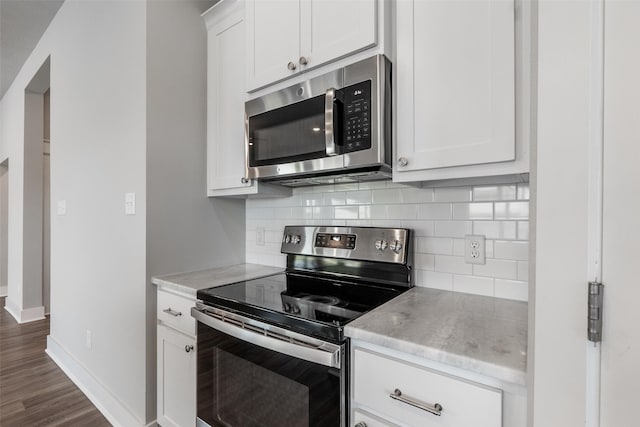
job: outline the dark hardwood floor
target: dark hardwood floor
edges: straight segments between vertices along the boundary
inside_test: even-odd
[[[111,425],[75,385],[45,353],[46,337],[49,332],[49,319],[19,325],[4,308],[6,298],[2,297],[0,301],[0,427],[45,426],[59,426],[98,427]]]

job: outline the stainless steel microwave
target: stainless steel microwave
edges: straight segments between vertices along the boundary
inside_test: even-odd
[[[245,153],[248,178],[270,181],[292,186],[382,179],[391,177],[391,64],[385,56],[377,55],[303,82],[249,101],[245,103]]]

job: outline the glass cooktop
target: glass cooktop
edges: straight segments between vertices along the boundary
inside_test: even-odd
[[[342,281],[289,272],[198,291],[197,297],[206,304],[235,312],[269,323],[310,335],[339,342],[343,340],[343,329],[345,324],[400,294],[403,290],[347,281]]]

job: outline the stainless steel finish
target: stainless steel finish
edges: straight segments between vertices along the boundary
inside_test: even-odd
[[[294,62],[290,61],[287,65],[287,68],[292,71],[296,69],[296,64]]]
[[[589,282],[588,287],[589,294],[588,295],[588,340],[595,343],[600,342],[602,338],[603,302],[603,294],[604,286],[602,283],[594,282]]]
[[[335,136],[334,123],[333,119],[334,115],[335,89],[330,87],[326,92],[325,99],[325,151],[327,156],[333,156],[337,155],[337,148],[335,142]]]
[[[299,64],[302,65],[307,65],[308,63],[308,61],[306,57],[302,56],[299,59]]]
[[[321,172],[335,172],[343,182],[358,182],[364,180],[387,179],[391,177],[390,98],[391,94],[387,91],[390,67],[390,63],[384,55],[377,55],[345,67],[269,94],[245,102],[245,154],[246,176],[253,179],[278,179],[280,184],[294,186],[330,183],[322,180],[332,180],[336,177],[310,178],[294,178],[298,175],[306,175]],[[316,159],[293,162],[277,165],[249,167],[249,120],[253,116],[288,105],[325,94],[328,88],[339,89],[371,79],[371,100],[370,104],[371,132],[371,149]],[[358,167],[376,167],[380,166],[383,170],[361,174],[351,174],[348,170]],[[304,141],[295,141],[295,143],[304,143]]]
[[[341,368],[342,347],[304,335],[228,312],[197,302],[195,307],[191,308],[191,315],[198,321],[217,330],[247,342],[300,359],[330,367]]]
[[[407,245],[409,233],[407,229],[395,228],[342,227],[337,226],[327,227],[303,226],[285,226],[284,235],[291,235],[292,239],[289,243],[284,238],[281,247],[281,252],[289,254],[309,255],[384,262],[402,264],[406,264],[409,253]],[[356,234],[356,244],[354,249],[340,249],[321,247],[315,247],[315,237],[317,233],[336,234]],[[379,241],[390,242],[399,242],[401,247],[399,252],[385,250],[383,251],[377,248]],[[293,243],[293,237],[300,237],[300,242],[296,244]]]
[[[249,179],[248,179],[244,177],[241,178],[241,183],[244,184],[245,184],[249,183]]]
[[[388,245],[388,244],[386,240],[377,240],[375,243],[375,248],[380,251],[385,251]]]
[[[202,418],[197,417],[196,420],[196,427],[211,427],[210,425],[201,419]]]
[[[393,393],[388,396],[391,398],[410,405],[430,413],[437,416],[442,416],[443,407],[438,403],[432,404],[425,403],[403,396],[401,390],[396,388]]]
[[[178,317],[183,315],[181,314],[183,313],[174,311],[170,308],[166,308],[168,309],[164,309],[163,312],[175,317]]]
[[[194,350],[194,346],[192,345],[185,345],[185,352],[189,353],[190,352]]]
[[[405,157],[402,157],[398,158],[398,165],[402,167],[403,167],[408,165],[408,159]]]
[[[389,248],[390,249],[396,253],[398,253],[402,250],[403,246],[402,242],[401,242],[397,240],[390,243]]]

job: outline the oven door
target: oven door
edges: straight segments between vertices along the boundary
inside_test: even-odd
[[[192,310],[192,316],[198,320],[197,391],[197,425],[216,427],[334,427],[346,425],[346,389],[345,346],[325,342],[214,308],[200,304]]]

